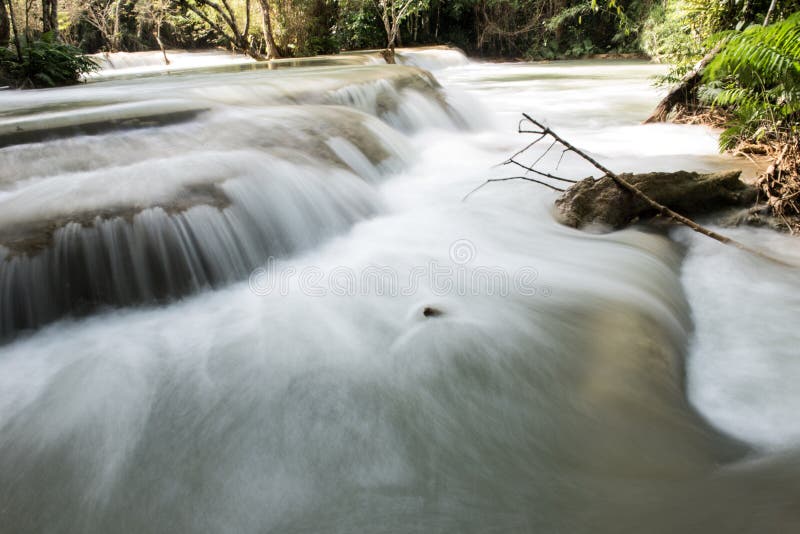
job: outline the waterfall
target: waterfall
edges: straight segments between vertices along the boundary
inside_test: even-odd
[[[387,77],[381,67],[356,71],[331,70],[321,84],[309,85],[309,75],[237,79],[237,84],[223,84],[215,77],[197,85],[180,99],[173,83],[139,96],[137,101],[120,103],[128,85],[85,87],[86,94],[66,91],[38,109],[22,94],[16,112],[0,121],[0,140],[9,164],[0,169],[0,183],[5,184],[0,203],[0,336],[40,326],[69,313],[85,314],[101,306],[121,306],[161,302],[242,279],[268,259],[304,250],[383,210],[376,184],[409,160],[409,147],[401,132],[411,132],[433,125],[453,129],[464,122],[430,75],[412,67],[395,67]],[[69,104],[79,107],[62,112]]]

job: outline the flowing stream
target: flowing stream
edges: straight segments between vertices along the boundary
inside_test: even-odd
[[[157,53],[111,55],[89,84],[65,89],[0,93],[0,533],[526,532],[549,533],[800,532],[800,373],[800,274],[681,229],[663,233],[636,228],[608,234],[580,232],[555,223],[551,206],[558,193],[525,181],[494,182],[463,198],[488,178],[520,175],[519,170],[495,166],[533,139],[515,132],[521,112],[526,111],[618,171],[715,170],[746,167],[748,162],[717,154],[715,133],[701,126],[638,124],[660,98],[650,81],[663,67],[627,61],[498,64],[472,63],[454,49],[401,50],[400,65],[384,65],[372,53],[262,64],[220,53],[175,52],[168,68]],[[797,238],[757,229],[722,229],[742,241],[800,263]],[[530,154],[545,169],[576,180],[592,174],[593,168],[540,142]]]

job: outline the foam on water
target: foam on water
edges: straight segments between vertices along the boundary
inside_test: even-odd
[[[180,50],[167,50],[166,54],[170,65],[165,64],[164,55],[161,51],[100,53],[92,56],[99,65],[101,70],[93,76],[100,76],[107,75],[109,70],[118,73],[138,73],[151,71],[200,68],[245,63],[252,63],[256,61],[248,56],[220,50],[190,51]]]
[[[690,397],[702,414],[725,431],[767,450],[796,449],[800,440],[800,422],[796,416],[800,407],[800,392],[796,386],[800,374],[800,331],[790,326],[800,310],[800,275],[753,259],[739,253],[690,236],[683,237],[692,244],[683,275],[697,328],[688,369]],[[800,264],[800,248],[795,237],[778,235],[771,231],[735,231],[720,229],[733,237],[753,246],[760,247],[788,260]]]
[[[799,428],[794,414],[800,404],[800,395],[792,385],[800,379],[798,339],[786,322],[797,315],[798,303],[792,296],[800,293],[800,279],[788,270],[771,266],[697,235],[683,237],[691,245],[682,273],[696,325],[687,370],[690,400],[710,422],[740,439],[766,449],[797,449]],[[746,175],[754,172],[746,161],[718,154],[717,133],[704,127],[669,124],[636,125],[649,113],[661,92],[650,89],[651,76],[664,71],[662,66],[619,61],[610,69],[592,62],[566,62],[536,65],[512,64],[475,65],[438,74],[444,84],[470,90],[470,94],[502,112],[498,121],[502,127],[513,127],[521,109],[558,127],[558,131],[577,145],[599,155],[606,166],[619,171],[686,170],[711,171],[741,167]],[[719,229],[723,233],[787,258],[798,257],[797,239],[766,231]],[[570,175],[569,167],[561,173]]]
[[[431,48],[408,49],[398,49],[396,52],[396,60],[401,64],[416,66],[431,71],[437,71],[453,67],[462,67],[468,65],[469,61],[463,53],[459,50],[443,47],[429,47]]]

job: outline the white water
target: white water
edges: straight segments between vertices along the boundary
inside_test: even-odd
[[[201,68],[210,68],[235,64],[245,65],[255,63],[255,60],[247,56],[219,50],[207,51],[194,51],[170,50],[166,52],[169,65],[165,64],[164,55],[161,51],[155,51],[132,53],[123,52],[111,53],[102,53],[92,56],[100,67],[99,71],[90,74],[88,78],[105,78],[132,75],[171,72],[176,72]]]
[[[800,317],[800,274],[768,265],[702,237],[681,230],[681,241],[690,243],[687,260],[681,271],[696,327],[688,360],[689,396],[702,415],[723,430],[760,448],[775,449],[796,449],[800,443],[800,390],[795,386],[800,378],[800,331],[789,326],[793,318]],[[496,65],[477,64],[437,73],[444,86],[467,91],[495,112],[497,126],[511,130],[516,126],[520,110],[547,120],[576,145],[597,153],[608,167],[622,171],[685,170],[709,171],[743,167],[745,176],[753,171],[745,161],[731,161],[718,153],[716,133],[704,127],[668,124],[640,125],[641,118],[648,115],[658,97],[647,74],[662,73],[662,66],[620,62],[598,66],[596,62],[570,62],[545,65],[506,64]],[[795,238],[764,230],[732,230],[719,228],[721,232],[797,262],[800,257],[800,245]]]
[[[87,228],[65,225],[52,254],[6,259],[2,299],[22,287],[13,277],[27,276],[33,297],[19,296],[29,311],[55,298],[46,291],[103,280],[128,307],[62,320],[0,347],[0,502],[7,503],[0,532],[679,532],[791,532],[800,529],[798,448],[798,336],[789,319],[797,313],[798,276],[679,230],[688,257],[666,238],[634,230],[596,236],[558,226],[549,213],[555,194],[526,182],[489,185],[462,202],[463,196],[488,177],[509,175],[509,169],[492,167],[526,142],[514,132],[520,111],[528,111],[619,170],[734,168],[741,163],[716,155],[714,134],[701,127],[637,124],[659,98],[647,78],[661,68],[637,63],[526,65],[465,64],[451,52],[422,52],[444,89],[427,88],[412,68],[382,66],[191,74],[106,83],[72,89],[9,95],[5,109],[85,110],[134,98],[144,110],[154,100],[173,99],[175,107],[208,110],[166,125],[11,145],[0,149],[1,226],[27,229],[42,219],[58,221],[80,212]],[[735,237],[797,256],[797,245],[789,237],[741,229]],[[286,288],[267,291],[263,278],[244,279],[266,256],[278,256],[269,273],[287,278]],[[688,354],[688,393],[702,416],[756,449],[734,444],[695,416],[683,394],[683,356]],[[523,285],[492,293],[478,273],[489,269]],[[222,209],[192,195],[198,186],[219,188],[227,203]],[[559,173],[582,178],[592,169],[566,158]],[[63,257],[83,274],[95,268],[89,281],[63,270]],[[176,303],[153,304],[148,293],[184,298]],[[199,205],[184,210],[163,210],[187,197]],[[365,276],[388,266],[399,287],[386,278]],[[431,266],[450,270],[444,281],[430,277]],[[423,308],[434,307],[444,315],[425,318]],[[187,285],[187,272],[208,277]],[[105,286],[88,295],[108,296]],[[286,244],[275,248],[265,234]]]

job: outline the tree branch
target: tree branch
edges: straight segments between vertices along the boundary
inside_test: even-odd
[[[477,187],[472,190],[463,197],[462,201],[466,201],[468,197],[477,191],[490,183],[507,181],[514,180],[519,180],[530,181],[542,185],[551,189],[558,192],[563,192],[566,190],[550,185],[545,182],[537,180],[533,178],[522,176],[514,176],[511,177],[488,179],[483,183]]]
[[[503,162],[503,165],[509,164],[513,164],[518,166],[526,170],[526,171],[531,172],[540,176],[552,179],[563,182],[571,183],[572,185],[578,181],[554,175],[540,171],[530,166],[527,166],[513,159]]]
[[[523,113],[525,119],[540,129],[537,133],[546,133],[563,146],[576,154],[612,179],[618,186],[634,195],[662,215],[686,226],[699,233],[723,243],[751,253],[762,258],[781,265],[794,267],[793,265],[750,247],[740,242],[709,229],[657,202],[642,192],[639,188],[601,164],[596,160],[561,137],[550,129],[534,119],[527,114]]]

